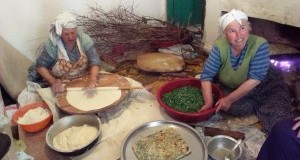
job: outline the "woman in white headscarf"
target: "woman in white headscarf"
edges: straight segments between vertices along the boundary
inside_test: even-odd
[[[62,82],[64,80],[69,80],[90,73],[89,80],[86,88],[92,88],[97,86],[97,77],[99,70],[100,63],[100,59],[95,47],[92,39],[78,28],[76,22],[76,17],[69,12],[63,12],[57,16],[55,24],[51,25],[50,33],[50,37],[41,49],[41,52],[35,63],[29,70],[29,81],[38,83],[43,86],[51,85],[52,90],[56,93],[65,91]]]
[[[290,118],[292,114],[291,100],[287,86],[280,75],[280,72],[269,63],[269,45],[264,38],[253,35],[248,32],[251,30],[250,24],[248,21],[248,16],[242,11],[234,9],[220,17],[219,22],[220,31],[222,35],[217,39],[205,64],[201,76],[202,91],[205,102],[202,111],[215,105],[217,106],[217,111],[224,111],[235,116],[245,116],[253,114],[256,114],[260,121],[264,130],[269,133],[273,125],[277,122],[284,119]],[[217,81],[226,95],[215,103],[214,102],[211,84]]]

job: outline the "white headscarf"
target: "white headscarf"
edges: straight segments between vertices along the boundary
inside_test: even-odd
[[[56,18],[55,24],[52,24],[50,30],[50,38],[54,46],[57,46],[59,50],[65,58],[67,60],[69,60],[67,53],[62,42],[61,36],[63,27],[64,28],[76,28],[77,26],[76,22],[76,18],[74,15],[67,11],[65,11],[58,15]]]
[[[239,24],[242,24],[242,19],[248,20],[248,16],[243,12],[240,10],[236,10],[234,9],[229,12],[223,15],[219,18],[219,26],[221,31],[223,32],[225,28],[226,28],[228,24],[236,20]]]
[[[55,23],[56,33],[61,36],[62,30],[64,28],[76,28],[77,26],[76,21],[76,17],[74,15],[67,11],[66,11],[62,13],[57,16],[56,19]]]

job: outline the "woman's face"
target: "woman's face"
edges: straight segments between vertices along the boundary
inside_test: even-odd
[[[77,29],[75,28],[63,28],[62,31],[61,38],[62,38],[64,42],[69,44],[70,43],[74,43],[76,41],[77,37]]]
[[[242,21],[242,24],[240,24],[236,21],[233,21],[225,28],[224,33],[226,38],[233,47],[238,48],[243,48],[245,45],[247,41],[249,34],[249,25],[247,21]]]

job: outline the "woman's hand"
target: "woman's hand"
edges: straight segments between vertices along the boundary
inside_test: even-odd
[[[85,89],[88,89],[89,90],[97,87],[98,85],[97,81],[95,80],[89,80],[85,87]]]
[[[98,85],[99,84],[95,82],[91,82],[87,84],[86,89],[92,89],[97,87]]]
[[[209,103],[205,103],[201,108],[199,111],[202,111],[213,107],[213,102]]]
[[[231,107],[232,101],[226,96],[218,100],[216,104],[217,108],[216,112],[217,110],[217,112],[221,110],[226,111]]]
[[[86,94],[88,98],[92,98],[93,97],[97,94],[97,90],[93,89],[95,88],[99,85],[98,84],[96,80],[92,80],[90,79],[86,85],[84,89],[85,90],[85,94]]]
[[[51,87],[53,92],[56,93],[60,93],[65,91],[64,85],[63,85],[59,79],[56,79],[52,84],[51,82]]]
[[[300,116],[298,117],[297,117],[293,120],[297,122],[293,125],[292,130],[298,130],[297,137],[300,138]]]
[[[201,88],[203,89],[201,89],[204,101],[204,104],[199,111],[205,110],[210,108],[213,107],[214,104],[212,90],[212,83],[209,81],[201,81]]]
[[[87,83],[85,88],[87,89],[91,89],[97,87],[98,85],[98,79],[99,67],[97,66],[92,66],[90,69],[90,74],[89,78],[88,83]]]

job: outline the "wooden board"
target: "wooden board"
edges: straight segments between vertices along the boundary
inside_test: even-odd
[[[110,105],[107,106],[100,109],[88,111],[83,111],[71,105],[67,100],[67,91],[64,92],[57,97],[57,101],[56,102],[58,107],[62,110],[70,114],[84,114],[97,113],[117,105],[125,98],[126,98],[129,93],[129,90],[121,90],[121,97]],[[129,88],[130,86],[129,82],[128,81],[125,77],[115,74],[99,74],[98,82],[98,86],[101,87],[112,87]],[[72,87],[84,87],[86,84],[88,80],[88,75],[76,79],[71,81],[70,83],[66,84],[65,88]]]
[[[150,72],[178,72],[183,70],[185,64],[184,59],[180,56],[172,54],[166,53],[154,52],[150,52],[152,53],[146,53],[142,54],[137,57],[137,61],[138,67],[142,70]]]

